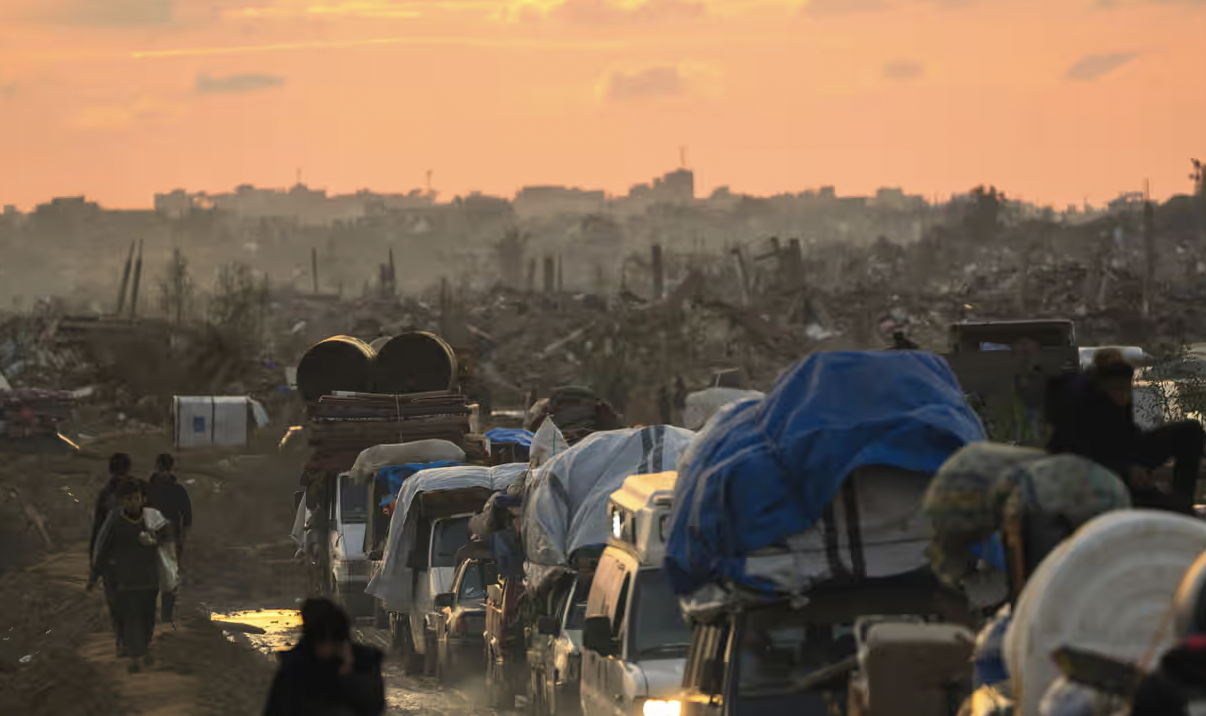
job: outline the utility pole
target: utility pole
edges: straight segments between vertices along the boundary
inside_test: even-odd
[[[135,247],[135,242],[132,241],[129,250],[128,256],[124,267],[116,309],[116,314],[121,315],[125,306],[125,300],[127,292],[133,264]]]
[[[312,246],[312,274],[313,292],[316,296],[319,292],[319,282],[318,265],[317,248]]]
[[[136,315],[143,261],[143,243],[140,239],[139,244],[137,257],[134,269],[130,301],[130,318],[133,319]]]
[[[1154,206],[1150,199],[1150,192],[1147,180],[1144,181],[1143,234],[1145,260],[1143,286],[1142,307],[1142,315],[1145,320],[1150,317],[1152,294],[1154,289],[1156,256],[1155,251],[1154,222]]]

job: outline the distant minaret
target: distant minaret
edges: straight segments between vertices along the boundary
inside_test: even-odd
[[[296,180],[295,184],[300,186],[302,182],[302,169],[297,167],[296,172]]]
[[[686,169],[687,165],[686,154],[687,150],[686,146],[680,146],[680,169]]]
[[[433,171],[429,169],[426,173],[426,188],[428,193],[430,194],[432,190],[432,179]]]

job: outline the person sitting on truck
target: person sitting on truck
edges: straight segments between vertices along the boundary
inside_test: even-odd
[[[618,415],[609,402],[599,398],[595,392],[589,388],[578,386],[567,386],[554,389],[551,396],[534,405],[525,428],[534,433],[544,421],[549,416],[561,431],[568,444],[572,445],[593,432],[613,430],[621,427]]]
[[[385,710],[384,684],[381,669],[383,654],[379,649],[354,643],[351,637],[351,623],[349,617],[339,606],[327,599],[315,598],[306,601],[301,607],[302,637],[295,648],[278,653],[280,665],[269,693],[264,716],[380,716]]]
[[[1169,423],[1145,432],[1133,420],[1133,381],[1135,370],[1115,348],[1096,352],[1090,371],[1056,378],[1048,386],[1047,413],[1053,432],[1047,447],[1050,452],[1076,454],[1092,460],[1112,470],[1125,481],[1137,506],[1165,509],[1192,515],[1201,461],[1206,442],[1206,432],[1198,422],[1190,420]],[[1165,493],[1153,483],[1152,471],[1170,461],[1174,460],[1171,496]]]

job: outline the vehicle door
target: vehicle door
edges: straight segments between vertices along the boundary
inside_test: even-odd
[[[466,571],[471,567],[472,560],[467,560],[458,567],[450,592],[454,595],[452,607],[444,607],[438,610],[435,619],[435,628],[440,658],[445,659],[447,655],[447,641],[449,633],[449,628],[456,610],[459,605],[459,596]]]
[[[582,702],[585,716],[613,716],[627,712],[624,704],[631,701],[631,695],[625,695],[625,662],[627,629],[626,618],[635,569],[615,555],[605,552],[601,560],[587,605],[587,616],[608,616],[612,626],[612,636],[618,648],[614,655],[604,656],[595,651],[583,648]]]

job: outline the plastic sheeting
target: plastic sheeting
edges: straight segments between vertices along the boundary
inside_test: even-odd
[[[686,428],[697,431],[703,428],[710,418],[724,406],[740,400],[754,398],[761,398],[766,395],[759,391],[722,387],[715,387],[692,393],[686,396],[683,414],[683,423]]]
[[[530,447],[530,463],[532,467],[539,467],[558,455],[567,451],[569,447],[561,431],[550,418],[546,418],[534,435]]]
[[[538,588],[547,578],[567,565],[569,556],[582,547],[605,544],[610,533],[607,512],[608,499],[630,475],[656,473],[676,469],[680,455],[695,437],[695,433],[678,427],[657,425],[642,428],[608,431],[591,434],[576,445],[552,459],[530,476],[521,527],[526,555],[525,580],[529,588]]]
[[[409,609],[412,595],[409,587],[413,582],[413,572],[405,563],[411,545],[407,543],[406,518],[415,497],[422,493],[447,491],[478,487],[483,487],[498,491],[504,490],[528,468],[523,464],[505,464],[496,467],[466,466],[439,468],[420,471],[405,481],[398,495],[398,505],[391,519],[381,567],[368,584],[366,593],[391,603],[397,602],[402,610]]]
[[[746,574],[746,557],[759,549],[786,546],[788,538],[811,529],[832,502],[847,477],[858,467],[881,466],[931,474],[953,453],[967,443],[986,439],[982,424],[967,403],[951,369],[938,355],[917,351],[815,353],[781,377],[767,398],[738,401],[722,409],[708,424],[682,462],[677,483],[665,564],[673,589],[682,597],[716,583],[733,583],[757,590],[774,591],[774,585]]]
[[[495,428],[487,432],[485,436],[491,443],[506,444],[516,444],[525,447],[531,447],[534,434],[526,430],[520,429]]]
[[[402,465],[392,465],[381,469],[377,474],[377,481],[386,485],[390,492],[380,500],[378,507],[385,507],[395,501],[405,480],[415,474],[424,470],[459,466],[460,462],[452,461],[438,461],[429,463],[410,463]]]
[[[446,440],[428,439],[404,443],[375,445],[362,451],[347,474],[358,483],[366,483],[386,467],[416,463],[448,462],[463,463],[467,457],[461,448]]]

